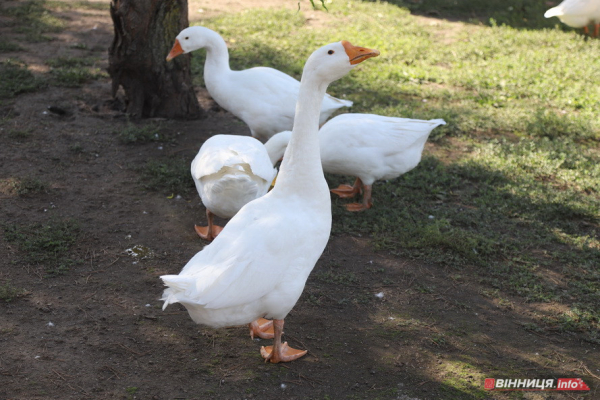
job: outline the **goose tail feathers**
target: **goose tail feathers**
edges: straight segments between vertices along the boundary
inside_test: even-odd
[[[161,300],[164,301],[163,310],[170,304],[179,302],[179,295],[186,292],[190,287],[192,283],[193,279],[189,277],[177,275],[164,275],[160,277],[163,281],[164,285],[168,287],[164,292]]]

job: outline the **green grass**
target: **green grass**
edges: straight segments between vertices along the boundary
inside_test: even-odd
[[[71,255],[71,249],[79,237],[80,229],[76,221],[68,219],[51,219],[43,223],[27,224],[7,224],[3,226],[5,238],[8,242],[16,244],[20,252],[19,262],[43,267],[47,277],[65,274],[70,267],[80,262]]]
[[[190,171],[190,161],[182,158],[175,158],[163,161],[150,161],[141,168],[142,179],[142,183],[145,188],[150,190],[159,191],[169,195],[185,194],[192,193],[195,187]]]
[[[21,288],[15,287],[9,281],[7,283],[0,285],[0,301],[6,302],[10,302],[23,295],[26,291]]]
[[[64,19],[52,14],[46,6],[46,1],[30,1],[20,3],[17,5],[9,7],[0,7],[0,14],[8,17],[12,17],[12,22],[14,33],[20,33],[25,35],[25,39],[31,42],[41,42],[54,40],[51,36],[44,35],[47,33],[57,33],[63,31],[66,26]]]
[[[47,184],[36,178],[28,177],[16,179],[12,182],[12,187],[15,192],[20,196],[29,196],[46,192],[48,188]]]
[[[582,331],[591,339],[600,336],[600,241],[600,76],[595,55],[600,53],[600,40],[589,40],[555,21],[542,18],[547,5],[540,2],[505,1],[425,0],[421,2],[335,2],[328,5],[327,30],[310,28],[301,12],[280,10],[250,10],[202,21],[204,25],[216,30],[229,42],[232,69],[241,69],[259,65],[275,67],[299,79],[304,61],[317,46],[342,39],[381,50],[381,56],[366,62],[328,88],[331,94],[355,101],[351,111],[423,119],[444,118],[448,125],[437,128],[429,140],[437,145],[414,170],[395,180],[375,184],[373,192],[375,208],[363,213],[348,213],[342,207],[348,200],[333,200],[333,233],[370,235],[376,248],[398,255],[437,263],[468,274],[491,290],[519,296],[530,302],[558,302],[568,305],[569,312],[546,319],[547,325],[570,331]],[[191,59],[195,83],[202,84],[204,51],[196,51]],[[464,22],[414,17],[400,4],[425,15],[456,18]],[[561,274],[563,280],[559,286],[546,278],[548,268]],[[350,183],[352,178],[328,176],[329,184]],[[504,299],[501,307],[510,308],[511,303]]]
[[[80,87],[85,83],[103,77],[107,77],[106,73],[101,71],[99,67],[94,67],[98,60],[90,58],[58,57],[46,61],[46,64],[50,66],[51,68],[50,74],[54,83],[59,86],[72,87]]]
[[[27,68],[25,64],[15,60],[8,60],[0,64],[0,99],[9,99],[14,97],[19,94],[34,91],[40,88],[43,84],[40,80],[35,77]]]
[[[126,127],[122,129],[112,132],[117,135],[120,141],[125,144],[139,144],[153,142],[161,140],[160,130],[159,126],[155,125],[149,125],[139,126],[132,123],[128,123]]]
[[[2,41],[1,43],[0,41],[0,53],[7,53],[12,52],[23,51],[24,49],[20,46],[18,44],[6,41]]]

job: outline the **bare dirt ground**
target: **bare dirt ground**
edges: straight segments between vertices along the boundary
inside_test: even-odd
[[[524,330],[544,309],[511,297],[505,305],[482,295],[483,288],[465,272],[459,276],[440,267],[373,250],[368,237],[334,236],[308,281],[304,294],[286,321],[286,338],[293,346],[310,350],[306,357],[285,365],[264,364],[258,350],[271,341],[251,340],[245,327],[215,330],[195,325],[181,306],[175,305],[162,312],[160,274],[175,273],[205,244],[194,234],[193,223],[204,222],[204,209],[194,192],[179,197],[145,190],[138,168],[148,161],[184,156],[191,160],[204,140],[215,133],[248,134],[247,128],[227,112],[210,111],[207,119],[189,122],[163,121],[160,129],[175,140],[131,146],[120,143],[115,133],[127,127],[125,117],[102,106],[110,97],[110,80],[102,79],[75,89],[51,87],[15,98],[3,106],[0,136],[0,199],[2,224],[23,226],[68,218],[77,222],[77,240],[70,249],[70,257],[77,261],[63,274],[47,278],[43,264],[23,261],[22,249],[0,236],[0,284],[24,289],[9,302],[0,303],[0,399],[253,399],[410,399],[509,398],[508,393],[483,391],[484,377],[537,378],[582,377],[592,390],[582,398],[600,398],[598,348],[575,335]],[[112,23],[106,11],[64,11],[71,19],[68,27],[51,42],[31,45],[2,25],[0,35],[15,40],[28,51],[17,54],[35,72],[44,73],[44,58],[81,54],[70,45],[85,42],[88,49],[107,49],[112,38]],[[189,17],[259,6],[279,6],[279,1],[191,1]],[[44,183],[45,190],[32,194],[18,194],[5,182],[32,177]],[[528,392],[522,398],[581,399],[577,392],[555,393]],[[150,250],[145,257],[133,257],[125,251],[138,245]],[[202,89],[197,90],[204,107],[210,110],[212,101]],[[69,112],[62,117],[47,111],[52,104]],[[107,67],[107,51],[99,51],[103,68]]]

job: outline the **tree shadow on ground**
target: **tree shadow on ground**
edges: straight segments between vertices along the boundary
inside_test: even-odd
[[[520,29],[541,29],[558,27],[567,31],[573,29],[561,23],[557,18],[546,19],[543,15],[545,11],[559,4],[559,0],[548,1],[543,0],[422,0],[383,0],[389,3],[409,9],[413,14],[453,21],[459,21],[476,24],[493,25],[491,24],[505,25]]]

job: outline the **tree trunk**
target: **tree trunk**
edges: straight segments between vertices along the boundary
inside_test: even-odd
[[[114,98],[121,85],[126,94],[127,113],[136,118],[160,117],[194,119],[205,117],[205,113],[200,107],[192,85],[190,69],[190,56],[180,56],[170,62],[166,62],[166,57],[180,31],[188,26],[188,15],[187,0],[112,0],[110,10],[115,32],[114,39],[109,51],[109,66],[108,71],[112,80],[112,93]]]

